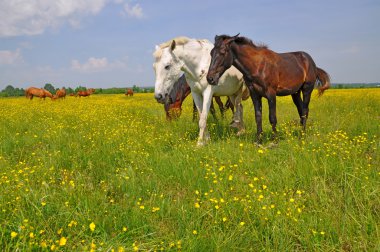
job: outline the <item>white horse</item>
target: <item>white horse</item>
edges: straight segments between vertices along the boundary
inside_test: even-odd
[[[199,112],[199,125],[200,131],[197,145],[203,145],[210,139],[207,127],[207,118],[213,96],[229,96],[236,109],[231,126],[238,128],[238,134],[244,133],[243,112],[243,108],[241,103],[242,97],[242,89],[244,85],[243,76],[236,68],[232,67],[225,72],[220,79],[218,85],[214,86],[208,84],[206,77],[211,60],[210,52],[214,45],[209,40],[202,40],[192,39],[185,37],[179,37],[168,41],[156,47],[156,50],[153,55],[155,59],[153,66],[156,75],[155,86],[155,99],[160,103],[164,103],[175,82],[181,77],[183,72],[190,87],[195,104]]]

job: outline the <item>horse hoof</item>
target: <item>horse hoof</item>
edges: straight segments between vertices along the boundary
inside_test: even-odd
[[[239,136],[243,135],[244,133],[245,135],[245,129],[242,129],[238,131],[236,135]]]
[[[232,122],[231,122],[229,126],[232,128],[239,128],[240,126],[240,122],[234,121]]]

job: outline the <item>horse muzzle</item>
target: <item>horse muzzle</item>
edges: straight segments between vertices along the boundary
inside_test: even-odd
[[[216,85],[218,84],[219,76],[215,75],[214,76],[210,75],[207,75],[207,80],[210,85]]]
[[[167,95],[163,95],[160,93],[156,94],[155,93],[154,97],[158,103],[164,104],[166,100]]]

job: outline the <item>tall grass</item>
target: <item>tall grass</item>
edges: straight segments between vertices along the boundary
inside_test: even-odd
[[[244,103],[244,116],[248,133],[238,138],[228,126],[232,112],[217,121],[209,117],[208,124],[212,139],[206,147],[196,148],[198,127],[196,122],[192,122],[191,99],[186,100],[181,118],[170,123],[166,121],[162,105],[155,103],[152,94],[137,94],[131,98],[120,95],[94,95],[87,98],[70,97],[55,102],[14,98],[0,99],[0,242],[3,251],[37,251],[41,250],[80,251],[178,250],[193,251],[269,250],[274,251],[380,251],[380,159],[379,155],[380,109],[380,89],[362,89],[358,90],[328,90],[322,98],[312,97],[310,113],[306,135],[300,131],[298,115],[290,97],[279,98],[277,111],[280,140],[277,146],[271,146],[267,108],[264,104],[264,145],[260,147],[253,144],[255,127],[252,104],[249,100]]]

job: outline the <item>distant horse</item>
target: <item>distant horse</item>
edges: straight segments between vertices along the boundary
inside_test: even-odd
[[[32,100],[34,96],[40,97],[42,99],[43,97],[44,101],[46,97],[54,98],[53,97],[53,95],[48,91],[46,89],[33,87],[30,87],[25,90],[25,95],[28,99]]]
[[[330,77],[325,71],[317,67],[310,55],[304,52],[277,53],[268,49],[266,46],[259,46],[254,44],[250,39],[243,37],[237,35],[232,37],[225,35],[215,37],[215,45],[211,52],[212,57],[207,76],[207,81],[212,85],[217,85],[221,75],[233,65],[243,73],[245,82],[250,91],[251,98],[253,102],[255,111],[255,117],[257,126],[256,141],[261,143],[262,127],[262,96],[268,100],[269,108],[269,120],[272,127],[274,140],[277,133],[276,126],[277,122],[276,113],[276,96],[282,96],[291,95],[294,103],[297,108],[303,130],[305,131],[309,110],[308,106],[311,98],[311,94],[316,84],[319,88],[319,95],[322,95],[324,91],[330,87]]]
[[[84,96],[82,97],[87,97],[91,95],[91,94],[95,92],[95,89],[91,88],[89,89],[88,89],[84,91],[79,91],[77,92],[77,96],[81,97]]]
[[[62,89],[57,90],[55,96],[54,94],[53,99],[56,99],[61,98],[65,99],[66,95],[66,91],[65,88],[60,88]]]
[[[185,99],[191,92],[190,86],[188,84],[184,75],[182,75],[174,85],[165,102],[164,107],[166,114],[167,120],[175,119],[181,116],[182,109],[182,104]],[[234,113],[234,107],[231,101],[228,96],[226,102],[223,106],[220,96],[214,96],[215,102],[218,104],[220,112],[223,118],[226,110],[231,109],[232,113]],[[242,99],[245,100],[249,98],[249,93],[248,89],[244,86]],[[195,104],[193,100],[193,121],[195,121],[198,112]],[[212,102],[210,107],[210,111],[215,120],[217,119],[213,102]]]
[[[221,85],[215,86],[208,85],[206,78],[208,68],[211,60],[210,53],[213,47],[212,43],[207,40],[192,39],[185,37],[180,37],[168,41],[157,47],[153,55],[155,60],[154,67],[156,77],[155,86],[155,97],[158,102],[164,103],[174,84],[184,72],[187,81],[190,87],[193,98],[200,115],[198,145],[204,145],[210,138],[207,128],[207,118],[213,96],[229,96],[236,109],[233,119],[232,125],[238,127],[238,134],[244,133],[244,126],[241,100],[243,83],[242,74],[235,68],[229,70],[221,77]]]
[[[133,96],[134,93],[132,89],[127,89],[125,95],[128,96]]]

